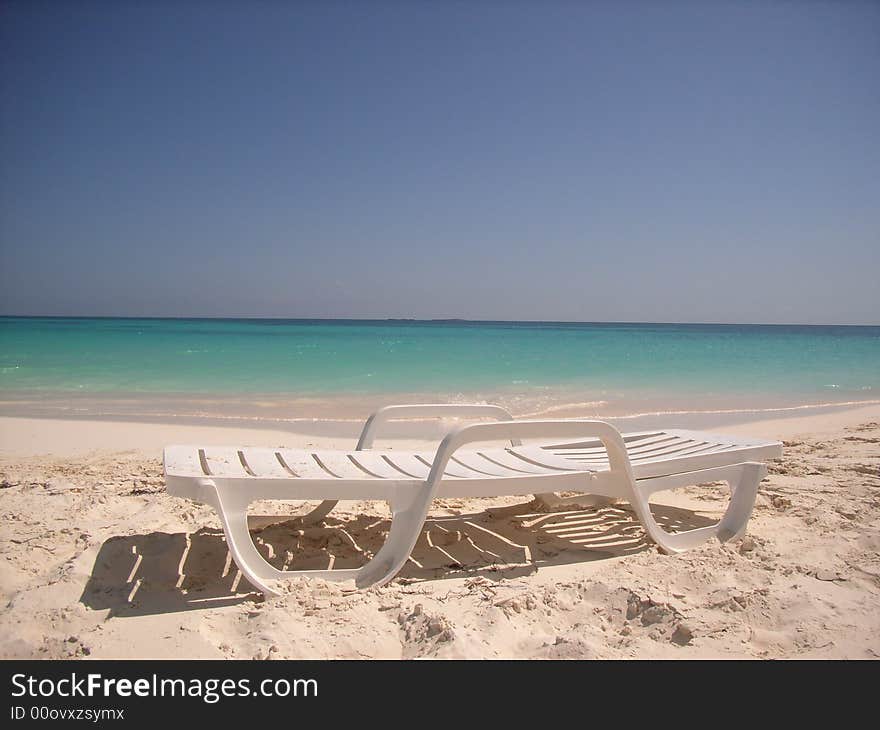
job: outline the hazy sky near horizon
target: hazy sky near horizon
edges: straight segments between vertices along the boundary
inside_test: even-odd
[[[5,2],[0,8],[0,314],[435,318],[880,324],[880,2],[493,2],[299,3],[279,2]]]

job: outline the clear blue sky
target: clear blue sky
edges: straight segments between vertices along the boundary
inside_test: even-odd
[[[402,2],[295,3],[279,2],[4,2],[0,7],[0,314],[360,317],[742,322],[880,323],[880,2]]]

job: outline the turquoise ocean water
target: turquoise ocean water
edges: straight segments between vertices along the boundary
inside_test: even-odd
[[[4,412],[72,407],[81,411],[157,403],[174,412],[254,408],[271,410],[274,405],[304,404],[407,400],[499,400],[522,414],[553,410],[572,402],[595,412],[621,413],[668,409],[758,408],[880,399],[880,327],[628,324],[430,321],[35,318],[0,318],[0,398]]]

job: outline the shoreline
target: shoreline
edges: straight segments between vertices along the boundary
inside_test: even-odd
[[[538,398],[533,394],[513,399],[508,392],[345,394],[332,396],[246,393],[205,396],[171,396],[167,394],[135,394],[104,396],[73,394],[30,394],[25,396],[0,390],[0,417],[97,420],[218,425],[228,422],[239,424],[305,424],[317,422],[361,422],[379,407],[395,404],[440,403],[476,403],[501,405],[516,418],[593,418],[624,421],[663,417],[744,417],[764,418],[764,414],[807,412],[878,405],[879,398],[849,398],[840,400],[727,394],[723,396],[645,396],[614,400],[606,393],[591,399],[579,392],[563,391]]]
[[[342,420],[318,419],[292,419],[284,421],[258,421],[231,417],[226,419],[194,418],[187,419],[106,417],[25,417],[0,415],[0,455],[78,455],[83,453],[120,451],[157,454],[168,444],[200,441],[212,445],[304,444],[326,448],[351,448],[362,428],[365,418]],[[672,418],[664,414],[605,419],[624,433],[655,428],[679,428],[722,431],[782,439],[793,433],[839,428],[851,422],[880,420],[880,403],[770,409],[758,411],[689,413]],[[451,419],[423,419],[409,422],[389,422],[383,428],[381,440],[409,444],[439,441],[451,424]],[[565,418],[596,417],[585,414]]]

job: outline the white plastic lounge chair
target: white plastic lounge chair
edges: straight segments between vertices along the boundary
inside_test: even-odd
[[[628,500],[649,536],[667,552],[679,552],[693,547],[714,536],[723,541],[742,537],[754,504],[758,484],[767,471],[761,462],[781,456],[781,443],[743,439],[702,432],[675,430],[656,430],[622,435],[609,423],[593,420],[516,420],[502,407],[487,405],[409,405],[383,407],[367,420],[355,451],[168,446],[163,453],[167,492],[212,506],[220,516],[230,553],[247,580],[265,593],[274,595],[273,581],[303,575],[331,580],[353,580],[360,589],[390,581],[406,562],[417,540],[434,497],[479,497],[532,494],[552,498],[556,503],[577,500],[556,498],[555,492],[574,492]],[[388,500],[394,517],[385,544],[368,563],[357,569],[281,571],[267,563],[253,543],[248,529],[247,510],[249,503],[264,499],[325,501],[305,519],[316,521],[327,515],[339,499]],[[672,534],[661,528],[652,515],[647,499],[655,492],[713,481],[726,481],[731,491],[729,506],[718,524]],[[452,429],[433,453],[370,450],[378,428],[391,419],[450,417],[493,418],[501,422],[464,425]],[[511,447],[477,448],[479,442],[510,440]],[[543,445],[521,445],[521,438],[540,439]]]

